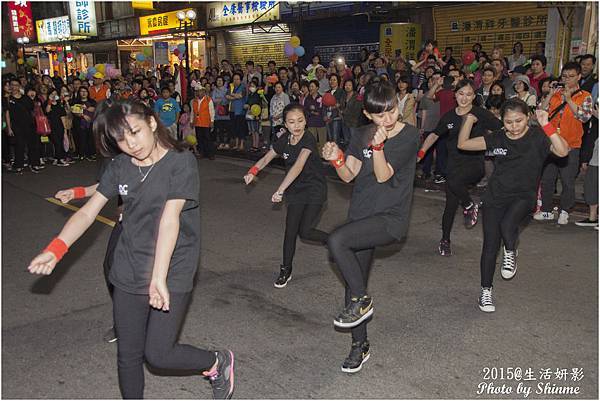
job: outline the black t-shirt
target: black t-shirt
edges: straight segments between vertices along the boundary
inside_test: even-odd
[[[8,99],[8,109],[12,128],[29,129],[34,126],[33,117],[34,103],[28,96],[22,95],[19,99],[12,96]]]
[[[448,171],[451,171],[457,167],[463,167],[482,164],[484,157],[484,152],[461,151],[457,146],[460,129],[463,122],[464,116],[460,116],[456,113],[456,109],[452,109],[442,116],[437,126],[433,132],[439,136],[447,135],[448,163]],[[478,118],[478,122],[473,126],[470,137],[472,138],[485,135],[490,131],[500,130],[502,127],[501,121],[490,112],[477,106],[473,106],[470,112]]]
[[[347,156],[353,156],[362,162],[361,168],[356,178],[349,210],[348,218],[352,221],[376,215],[380,215],[386,219],[386,230],[395,238],[400,239],[405,236],[408,229],[409,214],[412,200],[414,178],[416,165],[416,154],[419,147],[419,133],[418,129],[408,124],[395,136],[386,141],[383,152],[387,161],[394,170],[394,175],[387,181],[383,183],[378,183],[374,172],[373,161],[373,152],[369,147],[377,127],[373,124],[357,129],[353,135],[347,152]]]
[[[50,112],[46,112],[47,103],[43,105],[44,111],[48,117],[51,126],[52,132],[58,132],[62,133],[64,126],[61,117],[66,115],[66,111],[63,105],[59,103],[55,104],[51,104],[51,108]]]
[[[535,199],[543,165],[550,152],[551,141],[539,127],[530,127],[527,133],[521,138],[514,140],[507,137],[504,129],[498,130],[485,137],[486,148],[494,157],[495,171],[490,178],[484,198],[487,202],[515,197]]]
[[[316,140],[313,135],[306,131],[298,143],[293,146],[290,142],[291,135],[288,131],[276,141],[273,146],[273,150],[284,159],[285,168],[287,173],[297,160],[302,149],[307,149],[311,152],[300,174],[288,188],[285,192],[285,199],[288,204],[321,204],[325,202],[327,198],[327,187],[322,164],[318,153]]]
[[[171,258],[167,281],[170,292],[182,293],[192,291],[193,280],[198,264],[200,244],[199,178],[197,162],[192,153],[169,150],[163,158],[156,162],[148,174],[150,167],[141,167],[142,175],[148,173],[143,183],[139,167],[133,164],[131,156],[123,153],[117,156],[108,164],[99,184],[97,191],[109,199],[120,194],[124,202],[123,209],[122,232],[115,249],[113,266],[109,278],[114,285],[123,291],[135,294],[148,294],[154,263],[154,258],[160,220],[166,201],[173,199],[186,199],[179,221],[180,225],[177,241]]]

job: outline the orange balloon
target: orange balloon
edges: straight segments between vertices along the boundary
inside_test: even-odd
[[[290,56],[290,61],[295,62],[299,61],[298,60],[298,55],[296,54],[292,54],[294,55]]]

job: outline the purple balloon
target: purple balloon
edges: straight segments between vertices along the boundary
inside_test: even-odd
[[[295,49],[289,42],[285,44],[284,49],[284,54],[288,57],[290,57],[295,54]]]

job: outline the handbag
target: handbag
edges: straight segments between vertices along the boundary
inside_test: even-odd
[[[220,104],[218,105],[217,106],[217,114],[220,116],[225,116],[229,115],[229,113],[228,108],[224,105]]]
[[[35,114],[36,132],[38,135],[45,136],[50,134],[51,133],[51,129],[49,121],[47,117],[42,113],[41,108],[37,110],[36,110]]]
[[[63,125],[66,130],[71,130],[72,128],[72,118],[71,118],[68,116],[62,116],[61,118]]]

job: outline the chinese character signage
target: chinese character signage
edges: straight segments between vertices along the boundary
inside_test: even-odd
[[[30,40],[34,40],[34,23],[32,17],[31,4],[27,1],[10,1],[8,4],[9,21],[13,38],[28,37]]]
[[[143,16],[139,18],[140,32],[141,35],[150,35],[168,33],[172,29],[180,28],[180,22],[176,15],[180,11],[186,12],[191,9],[184,9],[166,13]],[[197,20],[193,21],[191,27],[189,25],[189,19],[188,21],[188,28],[195,28]]]
[[[400,55],[406,60],[412,59],[416,59],[417,52],[420,50],[421,36],[421,25],[409,23],[396,23],[392,24],[382,24],[380,27],[380,53],[390,61]]]
[[[153,4],[153,0],[147,1],[149,0],[138,0],[136,1],[132,1],[132,8],[135,9],[139,9],[154,10]]]
[[[71,39],[70,21],[68,16],[63,16],[55,18],[39,20],[36,21],[36,27],[38,43],[45,43],[58,41],[60,37]]]
[[[71,0],[69,3],[70,13],[71,31],[73,35],[82,36],[97,36],[97,25],[95,11],[95,4],[93,0]]]
[[[250,24],[260,17],[260,22],[269,21],[275,21],[280,19],[279,3],[275,1],[242,1],[240,2],[216,2],[208,3],[207,8],[207,25],[208,29],[234,25]]]

